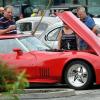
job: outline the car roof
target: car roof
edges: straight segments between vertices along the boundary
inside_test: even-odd
[[[38,17],[29,17],[21,19],[15,22],[18,23],[29,22],[36,21],[40,21],[41,20],[41,16],[36,16]],[[42,18],[42,22],[53,23],[61,21],[58,17],[49,17],[45,16]]]
[[[28,37],[33,35],[27,34],[28,35],[24,34],[7,34],[9,35],[5,34],[4,35],[0,35],[0,39],[8,39],[15,38],[24,37]]]
[[[40,39],[45,37],[44,36],[51,32],[53,30],[60,27],[63,27],[63,22],[58,22],[56,23],[55,23],[51,25],[49,25],[49,27],[43,32],[42,33],[38,38]]]
[[[87,43],[88,43],[89,46],[99,55],[100,55],[100,38],[95,35],[89,28],[76,17],[73,13],[69,11],[64,11],[66,12],[60,13],[57,14],[62,21],[66,24],[79,36]]]

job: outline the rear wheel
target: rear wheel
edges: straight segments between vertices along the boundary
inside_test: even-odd
[[[90,67],[86,62],[82,61],[74,61],[70,63],[66,68],[64,75],[64,79],[66,83],[66,85],[67,83],[70,88],[81,90],[79,89],[85,89],[92,85],[93,83],[92,71]]]

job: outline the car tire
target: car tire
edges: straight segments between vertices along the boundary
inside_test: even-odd
[[[93,74],[91,69],[89,65],[90,64],[85,63],[87,62],[81,61],[71,61],[73,62],[69,63],[65,70],[64,75],[64,80],[67,85],[71,88],[78,90],[86,89],[93,85]]]

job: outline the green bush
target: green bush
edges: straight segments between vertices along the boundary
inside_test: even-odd
[[[18,99],[15,99],[13,100],[17,100],[19,99],[17,98],[15,94],[19,94],[17,93],[22,92],[23,89],[30,86],[29,85],[27,78],[26,77],[25,71],[26,72],[24,69],[22,72],[18,73],[17,71],[16,73],[14,69],[10,68],[10,66],[6,63],[4,61],[0,61],[0,91],[3,95],[7,94],[5,95],[9,95],[9,97],[12,97],[16,98]]]
[[[7,88],[8,83],[9,84],[13,84],[16,80],[17,82],[17,75],[14,71],[10,69],[8,65],[2,61],[0,61],[0,92],[7,91],[8,91]]]

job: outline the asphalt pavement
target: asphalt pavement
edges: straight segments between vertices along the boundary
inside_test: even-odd
[[[45,100],[43,99],[48,100],[46,99],[51,100],[55,99],[56,100],[56,98],[60,100],[61,97],[61,99],[64,98],[64,100],[65,100],[65,98],[73,97],[73,96],[75,97],[88,94],[91,94],[95,92],[100,90],[100,84],[99,86],[95,86],[91,89],[87,90],[78,90],[70,89],[67,87],[65,86],[67,85],[56,85],[52,86],[54,85],[49,86],[43,85],[45,86],[36,86],[26,89],[24,89],[23,93],[17,95],[19,99],[20,100]],[[0,100],[15,100],[12,98],[13,99],[9,99],[7,95],[6,96],[2,95],[0,95]]]

